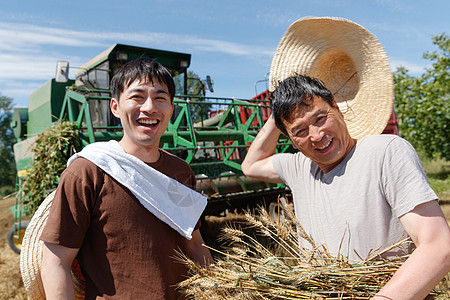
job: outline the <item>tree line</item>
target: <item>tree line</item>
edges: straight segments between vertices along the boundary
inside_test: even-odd
[[[0,188],[4,189],[7,187],[15,186],[16,178],[16,171],[14,158],[13,151],[13,145],[16,141],[13,131],[10,125],[12,119],[13,99],[9,97],[0,94]],[[9,188],[8,192],[12,190]]]
[[[431,158],[438,156],[450,162],[450,116],[449,101],[450,87],[449,82],[450,52],[450,42],[448,34],[444,33],[432,37],[433,44],[439,48],[432,52],[425,52],[422,58],[431,61],[431,67],[426,69],[420,76],[412,76],[406,68],[400,66],[394,73],[394,93],[395,99],[394,104],[399,122],[400,135],[406,139],[421,153]],[[13,151],[13,145],[16,141],[10,125],[12,119],[13,99],[0,94],[0,187],[15,186],[16,172]],[[200,95],[200,86],[196,74],[190,72],[190,88],[196,91],[189,91]],[[194,112],[196,118],[201,116],[203,112]]]
[[[430,60],[432,64],[430,68],[426,69],[424,73],[419,76],[413,76],[403,67],[398,68],[394,74],[394,83],[395,107],[399,120],[399,127],[401,136],[408,140],[420,152],[431,158],[439,156],[447,161],[450,160],[450,108],[449,104],[450,86],[449,82],[450,52],[450,44],[449,35],[445,34],[440,34],[432,38],[433,44],[437,46],[438,50],[431,52],[426,52],[423,56],[424,59]]]

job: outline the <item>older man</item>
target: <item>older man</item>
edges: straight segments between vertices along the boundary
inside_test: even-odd
[[[437,197],[430,187],[415,151],[409,143],[400,137],[392,135],[367,136],[357,141],[350,136],[342,114],[331,93],[319,80],[300,75],[290,77],[280,82],[271,97],[272,114],[252,144],[242,165],[242,170],[246,175],[270,182],[285,183],[293,192],[295,214],[307,233],[319,244],[326,244],[331,253],[343,255],[351,260],[364,259],[379,250],[388,247],[409,235],[417,247],[390,281],[381,289],[374,299],[423,299],[450,270],[450,230],[437,201]],[[276,143],[281,132],[287,136],[299,152],[292,154],[275,154]],[[397,249],[392,255],[411,253],[412,249]]]

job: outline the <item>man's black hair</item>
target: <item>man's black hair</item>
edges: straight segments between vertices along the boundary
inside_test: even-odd
[[[149,58],[139,58],[128,62],[121,67],[113,77],[111,81],[111,89],[112,97],[118,100],[123,90],[136,80],[148,80],[152,83],[155,79],[160,83],[167,86],[171,101],[173,101],[175,93],[175,86],[174,81],[169,71],[156,60]]]
[[[314,97],[320,97],[331,106],[333,106],[333,95],[324,85],[320,80],[302,75],[295,75],[285,79],[279,83],[276,89],[271,93],[270,97],[272,112],[276,125],[287,137],[288,135],[283,123],[283,120],[288,120],[298,106],[309,106]]]

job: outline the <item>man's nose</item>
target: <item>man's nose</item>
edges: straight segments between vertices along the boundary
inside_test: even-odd
[[[322,140],[323,136],[323,132],[319,126],[317,126],[311,125],[309,129],[310,138],[312,142],[318,142]]]
[[[155,104],[151,97],[147,97],[145,101],[144,102],[141,107],[141,111],[145,111],[147,112],[151,111],[155,109]]]

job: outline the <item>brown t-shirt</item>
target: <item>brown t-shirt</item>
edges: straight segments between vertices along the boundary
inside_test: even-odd
[[[188,273],[186,266],[174,260],[178,250],[188,255],[187,245],[189,241],[144,208],[130,191],[91,162],[83,158],[77,158],[63,173],[52,206],[47,223],[41,235],[41,240],[71,248],[80,248],[77,257],[86,281],[86,299],[178,299],[181,295],[176,289],[176,284],[185,279]],[[187,162],[161,150],[161,158],[155,163],[148,165],[191,188],[195,188],[195,177]]]

